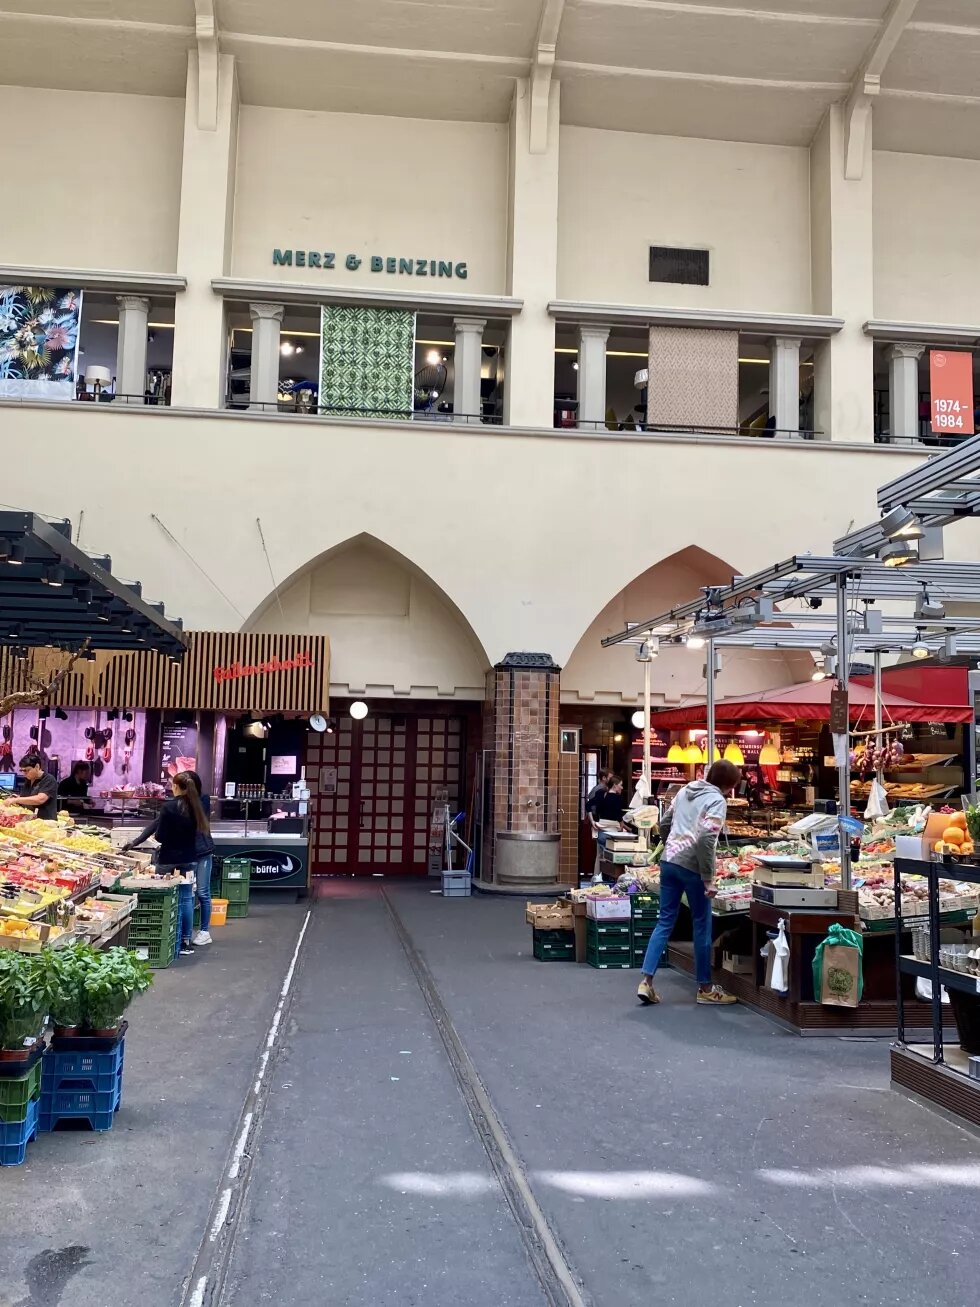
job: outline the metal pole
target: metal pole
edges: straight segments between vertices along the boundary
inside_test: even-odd
[[[838,781],[838,819],[842,889],[849,890],[851,886],[850,839],[841,819],[850,815],[850,785],[849,734],[845,739],[845,746],[842,759],[837,763]],[[847,606],[847,582],[845,574],[839,574],[836,579],[837,653],[837,686],[847,696],[850,659]],[[845,730],[849,729],[849,706],[845,721]]]
[[[652,796],[651,765],[651,670],[652,662],[648,660],[643,663],[644,677],[644,721],[643,774],[646,782],[647,790],[646,801],[650,802]]]
[[[707,696],[706,701],[706,714],[707,734],[705,748],[706,765],[709,769],[714,760],[715,744],[715,687],[716,659],[714,641],[708,639],[706,647],[707,654],[706,675]]]
[[[880,650],[876,649],[873,654],[874,682],[874,723],[876,747],[880,751],[882,747],[882,730],[883,726],[881,669],[882,655]],[[876,775],[879,783],[883,783],[883,770],[879,768]]]

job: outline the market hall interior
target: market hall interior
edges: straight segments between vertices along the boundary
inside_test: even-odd
[[[235,889],[223,866],[251,853],[250,911],[163,969],[130,1010],[125,1091],[111,1131],[43,1133],[2,1183],[0,1253],[12,1306],[242,1303],[627,1304],[725,1296],[770,1307],[794,1294],[808,1304],[919,1302],[944,1282],[951,1302],[968,1300],[980,1155],[973,1134],[890,1086],[888,1027],[796,1039],[771,1011],[696,1008],[684,939],[651,1010],[635,1005],[637,969],[542,964],[524,900],[564,898],[591,879],[596,850],[585,801],[604,765],[624,773],[628,801],[641,768],[645,671],[634,646],[601,641],[781,559],[832,554],[834,541],[878,517],[878,488],[959,446],[979,416],[980,15],[973,0],[289,0],[267,7],[248,0],[8,0],[0,6],[0,442],[0,511],[68,525],[72,542],[184,622],[185,670],[162,674],[151,650],[98,651],[48,703],[15,708],[0,746],[0,777],[39,741],[59,781],[90,749],[116,837],[129,838],[177,757],[199,763],[219,846],[214,895]],[[827,679],[820,649],[731,647],[717,657],[716,696],[746,699]],[[649,668],[654,712],[703,707],[709,656],[695,645],[662,648]],[[0,691],[55,672],[57,649],[31,648],[0,600]],[[972,724],[936,723],[938,767],[970,773]],[[702,762],[667,763],[682,734],[661,731],[663,777],[691,779],[709,758],[704,732],[682,732]],[[449,869],[475,893],[441,896],[445,828],[454,816],[469,847]],[[980,565],[980,534],[968,519],[946,534],[946,557]],[[727,956],[762,973],[742,934]],[[786,729],[778,769],[791,776],[798,754]],[[886,1005],[868,946],[869,1001]],[[0,530],[0,584],[12,555]]]

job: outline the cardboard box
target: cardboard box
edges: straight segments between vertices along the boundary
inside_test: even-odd
[[[629,920],[631,916],[631,906],[629,897],[590,898],[586,901],[587,917],[594,920]]]
[[[754,960],[750,955],[731,954],[726,952],[722,956],[722,969],[738,976],[753,977],[755,973]]]
[[[559,930],[573,930],[572,906],[567,900],[560,900],[555,902],[541,903],[528,902],[526,906],[526,922],[536,929]]]

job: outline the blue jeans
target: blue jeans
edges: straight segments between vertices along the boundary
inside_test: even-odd
[[[711,900],[706,896],[704,882],[698,873],[665,861],[661,865],[660,914],[658,923],[650,939],[642,967],[643,974],[651,976],[655,974],[678,917],[682,894],[686,894],[693,921],[694,955],[696,978],[699,985],[706,986],[712,984],[711,961],[712,934],[711,929]]]
[[[178,888],[178,943],[191,942],[193,933],[194,895],[192,885],[187,881],[182,881]],[[159,864],[155,867],[155,871],[160,874],[169,874],[176,870],[185,875],[194,869],[195,863],[185,865],[165,864]]]
[[[201,911],[200,929],[205,933],[209,930],[212,906],[211,893],[212,864],[213,859],[211,854],[197,862],[195,869],[196,885],[196,895]]]

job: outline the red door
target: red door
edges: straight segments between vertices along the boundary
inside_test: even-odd
[[[344,715],[333,734],[309,734],[307,772],[311,793],[313,875],[370,875],[374,873],[426,875],[429,831],[436,793],[445,789],[454,815],[459,808],[464,772],[464,722],[459,718],[374,713],[359,723]]]

